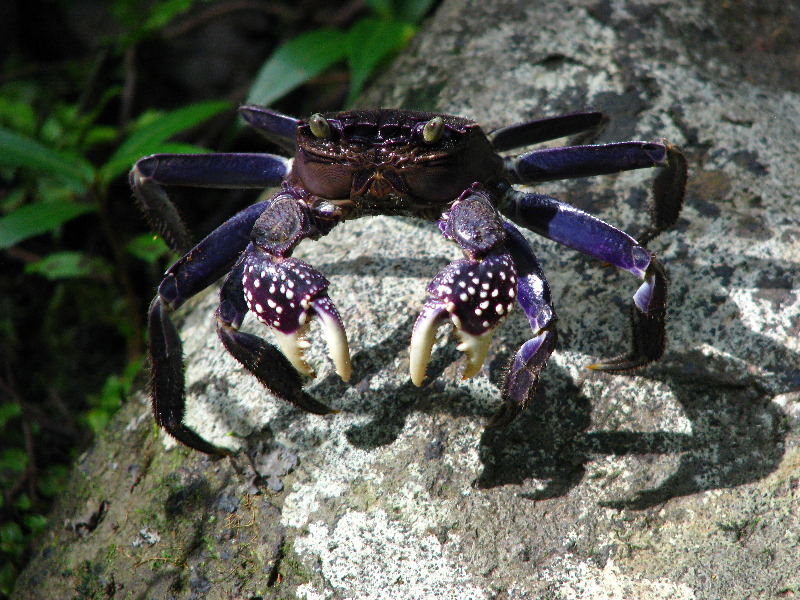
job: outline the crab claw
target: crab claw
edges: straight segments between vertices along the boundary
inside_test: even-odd
[[[467,379],[477,374],[485,360],[492,336],[497,327],[513,308],[516,295],[517,274],[510,256],[502,252],[479,260],[462,259],[453,262],[444,269],[432,280],[427,289],[429,296],[414,326],[411,340],[410,357],[410,372],[413,383],[419,387],[423,382],[438,328],[449,318],[460,340],[457,349],[465,353],[467,362],[462,378]]]
[[[254,246],[245,259],[242,280],[245,297],[249,310],[253,312],[258,320],[273,330],[281,350],[294,367],[303,374],[314,377],[315,373],[306,360],[303,352],[311,345],[306,338],[312,316],[317,316],[320,320],[336,372],[345,382],[351,377],[351,365],[348,342],[342,321],[334,304],[327,294],[329,283],[325,277],[308,264],[296,258],[278,258]]]

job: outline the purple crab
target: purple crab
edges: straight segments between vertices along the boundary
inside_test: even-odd
[[[336,372],[346,381],[352,373],[343,320],[327,292],[329,281],[312,266],[290,255],[299,242],[327,235],[341,221],[372,215],[395,215],[435,221],[444,237],[458,244],[465,257],[446,266],[427,287],[429,296],[412,330],[410,353],[411,380],[418,386],[423,384],[437,329],[450,321],[466,357],[464,379],[475,375],[484,363],[493,333],[518,303],[530,322],[532,334],[509,363],[502,386],[502,404],[489,425],[505,425],[531,402],[541,371],[556,344],[556,316],[546,279],[527,240],[510,221],[575,250],[625,270],[641,280],[631,311],[633,346],[628,353],[589,366],[602,371],[626,371],[658,359],[664,351],[667,284],[664,269],[644,244],[676,221],[682,205],[686,180],[686,160],[671,144],[641,141],[545,148],[503,158],[501,152],[592,130],[604,121],[601,112],[587,111],[520,123],[485,134],[477,123],[459,116],[395,109],[358,110],[319,114],[302,121],[256,105],[239,109],[245,121],[294,158],[263,153],[159,154],[138,160],[129,177],[139,204],[155,231],[182,257],[168,269],[149,310],[152,409],[157,423],[180,443],[213,456],[230,452],[207,441],[183,423],[185,408],[182,344],[168,314],[226,274],[216,315],[218,335],[227,350],[272,393],[310,413],[325,414],[334,410],[303,390],[303,376],[315,376],[304,356],[310,320],[315,317],[321,322]],[[606,174],[659,166],[654,184],[651,226],[637,240],[592,215],[549,196],[517,190],[512,185]],[[271,197],[243,209],[191,248],[187,231],[162,187],[171,185],[219,188],[279,188]],[[257,336],[239,330],[248,311],[271,330],[280,349]]]

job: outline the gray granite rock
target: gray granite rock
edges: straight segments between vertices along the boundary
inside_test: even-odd
[[[461,358],[443,332],[429,373],[436,376],[420,390],[408,380],[408,339],[427,281],[459,252],[428,225],[390,217],[346,223],[320,242],[303,244],[296,253],[328,275],[350,337],[355,373],[348,386],[337,380],[320,340],[311,352],[319,376],[310,390],[342,411],[325,417],[307,415],[273,399],[223,351],[213,331],[214,293],[199,298],[184,314],[191,426],[216,443],[279,455],[252,457],[271,477],[260,495],[251,495],[252,466],[243,456],[216,462],[174,446],[153,428],[142,393],[130,403],[95,448],[82,458],[70,487],[79,502],[64,502],[15,594],[20,598],[101,594],[153,598],[453,599],[528,598],[789,598],[800,595],[800,201],[800,104],[797,44],[789,44],[800,20],[791,7],[746,7],[753,19],[717,3],[607,1],[546,3],[452,0],[445,3],[391,71],[374,86],[363,104],[446,111],[471,117],[490,129],[534,117],[593,107],[606,111],[612,120],[599,141],[665,138],[683,147],[691,164],[686,206],[677,227],[650,243],[671,276],[668,350],[662,361],[626,377],[589,372],[584,365],[628,348],[627,307],[636,279],[531,235],[530,239],[548,275],[559,313],[559,346],[544,374],[536,405],[505,431],[488,431],[484,424],[497,405],[500,369],[530,333],[521,311],[514,312],[494,340],[488,365],[473,380],[460,381]],[[636,172],[539,187],[635,234],[646,226],[651,171]],[[81,537],[62,525],[106,501],[104,517]]]

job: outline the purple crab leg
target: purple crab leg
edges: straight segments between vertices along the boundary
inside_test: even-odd
[[[268,140],[294,155],[296,147],[296,133],[299,120],[258,105],[246,105],[239,108],[239,112],[247,124],[255,129]]]
[[[536,390],[540,374],[547,360],[555,348],[557,336],[555,311],[553,307],[549,288],[543,272],[530,246],[520,232],[511,223],[503,223],[508,236],[506,244],[518,272],[517,299],[529,321],[534,336],[522,345],[511,362],[505,376],[502,386],[502,394],[503,404],[491,420],[489,426],[496,427],[503,426],[510,422],[524,409],[528,407]]]
[[[593,111],[585,111],[550,117],[524,122],[495,130],[487,135],[495,150],[500,152],[576,134],[596,127],[603,122],[604,117],[601,112]]]
[[[493,333],[513,307],[516,295],[517,274],[511,257],[505,249],[506,231],[487,193],[477,183],[464,192],[450,207],[438,223],[445,237],[456,242],[464,252],[465,258],[451,263],[436,276],[427,288],[429,296],[414,326],[411,342],[410,361],[411,380],[417,385],[422,385],[438,327],[451,320],[460,341],[458,348],[466,354],[467,362],[463,375],[464,379],[474,376],[483,365]]]
[[[506,175],[512,183],[527,184],[573,178],[579,178],[664,165],[667,158],[667,146],[657,143],[633,141],[599,145],[571,146],[541,149],[513,157],[504,160]]]
[[[173,251],[184,253],[191,247],[190,237],[177,212],[162,186],[183,186],[232,189],[237,188],[256,189],[279,185],[291,167],[291,159],[269,154],[157,154],[139,160],[130,172],[130,182],[138,201],[139,206],[155,232],[162,236]]]
[[[168,315],[167,310],[160,297],[156,296],[151,303],[148,316],[148,331],[150,343],[151,389],[152,411],[158,425],[179,442],[189,447],[211,455],[228,455],[229,451],[209,443],[184,424],[185,404],[182,346],[177,330]]]
[[[257,218],[271,202],[265,201],[248,207],[230,219],[221,227],[213,232],[169,268],[149,309],[148,328],[150,352],[151,396],[153,413],[158,423],[166,432],[185,445],[209,454],[224,456],[228,451],[207,442],[183,424],[185,401],[182,348],[181,341],[176,328],[168,314],[181,306],[186,300],[212,284],[230,269],[249,242],[249,235]]]
[[[643,168],[660,167],[660,171],[653,184],[652,223],[639,237],[641,243],[645,244],[661,232],[673,225],[678,219],[684,198],[687,179],[687,162],[682,152],[675,145],[635,141],[610,144],[549,148],[505,159],[505,168],[507,176],[512,183],[528,184],[553,180],[587,177]]]
[[[630,236],[597,218],[574,207],[550,197],[533,193],[525,194],[509,188],[506,197],[503,214],[516,223],[561,244],[630,272],[644,281],[633,296],[634,304],[632,311],[633,349],[628,354],[592,365],[593,369],[613,371],[625,370],[639,367],[660,357],[664,351],[665,331],[666,276],[663,268],[651,253]]]
[[[270,206],[272,199],[251,205],[239,212],[210,234],[172,265],[167,270],[158,290],[158,296],[172,310],[179,308],[184,302],[212,284],[229,271],[250,241],[250,234],[257,219]]]

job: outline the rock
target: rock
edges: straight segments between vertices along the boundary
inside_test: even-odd
[[[612,119],[599,141],[665,138],[683,147],[691,164],[686,206],[677,226],[650,243],[670,275],[669,346],[663,361],[624,377],[592,372],[583,366],[628,348],[627,308],[636,280],[547,241],[529,236],[549,278],[559,315],[559,346],[544,372],[536,406],[503,431],[484,428],[496,406],[501,368],[530,333],[518,309],[492,342],[490,366],[469,382],[459,380],[463,358],[440,338],[425,387],[416,389],[408,378],[408,338],[430,277],[460,253],[429,224],[379,217],[346,223],[317,243],[304,243],[296,253],[328,276],[351,339],[355,373],[348,386],[336,379],[317,334],[311,356],[319,372],[311,392],[342,411],[325,417],[303,414],[272,398],[223,351],[214,332],[214,293],[200,297],[184,314],[191,425],[213,442],[234,447],[279,449],[285,456],[256,496],[248,494],[253,469],[244,456],[216,461],[167,443],[148,417],[144,394],[137,395],[76,467],[68,495],[15,591],[16,598],[101,594],[169,598],[479,598],[788,598],[800,594],[800,314],[798,274],[800,259],[800,104],[796,44],[787,44],[800,20],[794,8],[761,7],[755,21],[731,7],[664,0],[656,4],[627,1],[540,3],[452,0],[445,3],[394,67],[373,88],[363,103],[466,114],[491,129],[530,118],[595,107]],[[654,172],[635,172],[539,187],[635,234],[647,225],[647,196]],[[106,501],[105,517],[82,537],[62,526]]]

